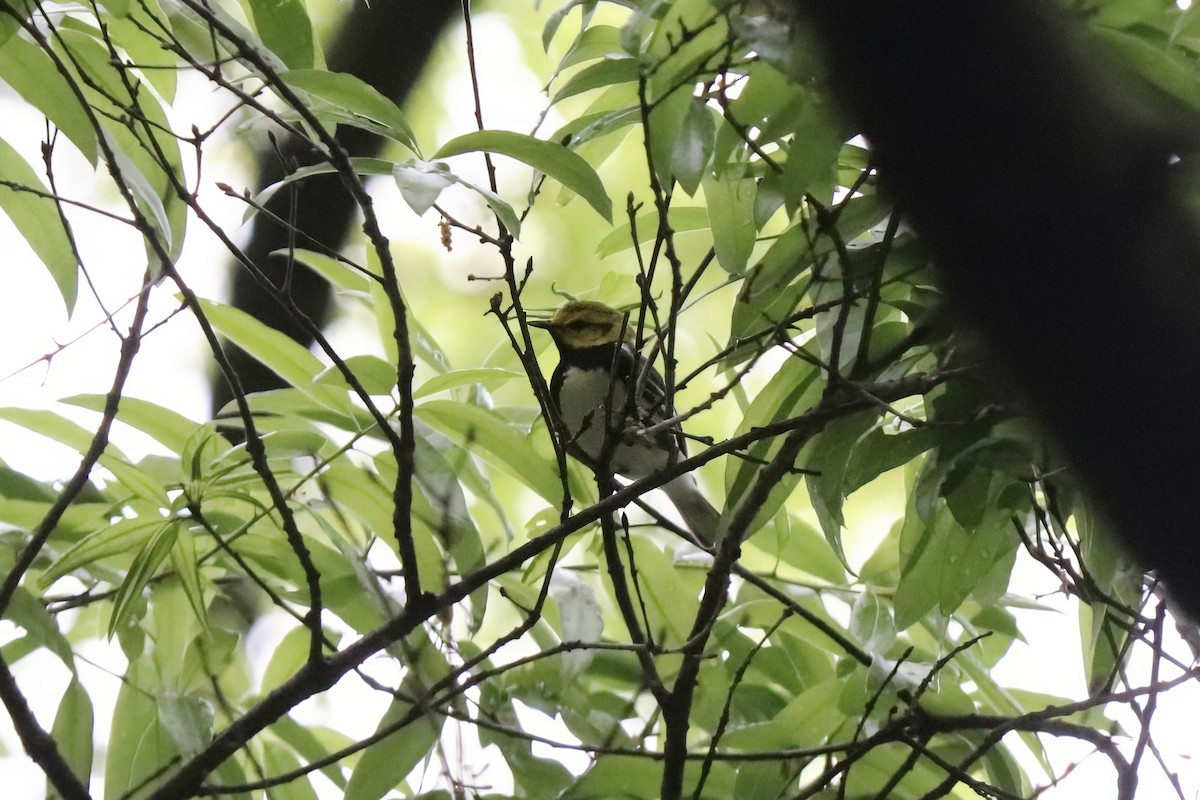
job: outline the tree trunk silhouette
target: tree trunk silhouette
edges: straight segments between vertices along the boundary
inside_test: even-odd
[[[400,104],[414,86],[438,38],[457,9],[457,4],[438,0],[392,0],[368,4],[355,0],[326,56],[329,69],[355,75]],[[245,254],[277,287],[285,283],[287,260],[268,254],[286,248],[294,237],[272,216],[285,221],[291,219],[298,232],[335,251],[344,244],[357,213],[353,202],[336,175],[322,175],[302,181],[294,202],[290,192],[278,192],[266,206],[270,213],[256,215]],[[292,311],[283,307],[239,265],[233,265],[230,303],[305,345],[312,342]],[[268,145],[257,156],[256,190],[280,180],[297,167],[312,164],[318,160],[306,142],[292,137],[282,137],[276,149]],[[331,297],[330,286],[310,269],[297,264],[291,279],[291,297],[302,312],[320,328],[327,319]],[[284,381],[239,349],[229,344],[230,358],[246,393],[283,387]],[[343,126],[337,132],[338,140],[352,156],[375,156],[383,146],[383,139],[360,129]],[[212,400],[214,414],[233,399],[231,388],[219,378],[213,383]],[[300,237],[296,245],[312,248]],[[226,431],[231,438],[238,438],[237,430]]]
[[[1200,232],[1171,162],[1196,146],[1195,130],[1171,130],[1129,97],[1086,49],[1058,6],[1041,0],[990,0],[965,4],[953,0],[798,2],[824,51],[835,92],[870,142],[886,186],[936,256],[953,307],[961,318],[984,334],[999,365],[1014,379],[1044,426],[1062,445],[1079,478],[1144,567],[1156,569],[1175,598],[1200,617],[1200,505],[1193,495],[1200,472],[1200,446],[1194,437],[1200,382]]]

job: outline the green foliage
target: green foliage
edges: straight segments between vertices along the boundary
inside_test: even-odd
[[[59,213],[51,193],[21,156],[6,142],[0,139],[0,208],[34,250],[50,272],[68,309],[72,309],[76,300],[78,266],[72,248],[70,233]]]
[[[944,321],[931,261],[879,188],[872,154],[843,122],[805,32],[756,3],[571,1],[556,10],[509,12],[538,76],[545,126],[451,130],[477,109],[435,79],[403,110],[360,78],[324,69],[315,3],[268,0],[55,6],[54,15],[0,0],[0,80],[54,131],[40,154],[0,141],[0,208],[48,271],[69,309],[76,299],[78,222],[117,218],[141,235],[146,257],[124,253],[123,295],[137,311],[107,318],[122,335],[116,374],[49,409],[0,408],[0,419],[78,453],[81,477],[46,483],[0,463],[0,611],[17,633],[0,650],[25,692],[24,658],[45,649],[69,670],[50,731],[59,751],[38,762],[58,797],[102,770],[106,797],[175,798],[208,794],[310,798],[332,786],[352,799],[436,796],[460,783],[508,780],[519,797],[824,797],[1025,796],[1059,769],[1042,748],[1056,734],[1108,742],[1109,722],[1133,647],[1160,646],[1163,620],[1053,451],[991,379],[984,355]],[[722,512],[723,541],[707,554],[673,534],[653,491],[666,477],[645,480],[610,500],[566,454],[541,390],[553,355],[542,333],[527,326],[569,295],[630,307],[632,332],[672,383],[699,481]],[[366,336],[324,337],[310,348],[215,298],[196,297],[180,257],[207,225],[239,256],[204,204],[261,221],[272,197],[307,204],[310,179],[335,173],[356,201],[366,237],[327,253],[299,232],[278,258],[321,275]],[[124,391],[142,337],[155,336],[157,299],[179,304],[215,354],[232,342],[277,376],[285,388],[239,397],[205,423]],[[1194,115],[1200,96],[1195,12],[1153,3],[1090,3],[1088,38],[1159,106]],[[1087,683],[1073,699],[1023,691],[991,676],[1025,634],[1035,600],[1012,576],[1016,562],[1041,565],[1078,603],[1080,642]],[[318,160],[265,187],[248,185],[211,152],[233,127],[261,147],[268,122],[308,141]],[[397,194],[416,215],[438,214],[440,242],[425,239],[374,209]],[[83,646],[107,647],[124,658],[120,681],[98,686],[79,665]],[[344,153],[332,134],[350,125],[393,142],[379,157]],[[98,168],[86,189],[58,187],[64,149]],[[116,693],[110,732],[96,730],[97,692]],[[509,101],[482,83],[483,120]],[[194,108],[199,91],[219,98],[215,117]],[[330,714],[317,726],[307,717],[316,696]],[[472,277],[446,265],[466,251]],[[290,309],[290,285],[268,291]],[[485,757],[499,770],[473,776]]]

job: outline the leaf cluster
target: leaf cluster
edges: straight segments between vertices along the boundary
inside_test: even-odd
[[[146,255],[129,274],[130,318],[105,315],[120,348],[112,383],[47,410],[0,409],[0,418],[78,452],[75,474],[49,484],[0,464],[0,611],[21,633],[0,649],[0,694],[24,743],[58,797],[87,797],[93,773],[103,773],[106,797],[311,796],[330,784],[347,798],[475,796],[502,766],[518,797],[1029,797],[1037,781],[1060,777],[1044,743],[1054,736],[1083,739],[1111,761],[1129,798],[1147,739],[1129,757],[1118,748],[1103,711],[1129,705],[1147,727],[1156,695],[1196,675],[1165,650],[1163,607],[1105,535],[1063,464],[997,383],[986,352],[946,321],[933,263],[885,194],[870,147],[842,122],[814,46],[792,21],[762,5],[687,0],[605,3],[575,0],[542,15],[541,46],[552,60],[542,123],[526,133],[488,128],[476,77],[476,130],[431,141],[396,104],[356,77],[325,70],[309,2],[141,0],[72,6],[0,0],[0,79],[48,121],[40,176],[28,155],[0,141],[0,208],[31,245],[71,308],[91,264],[71,221],[96,215],[138,232]],[[550,307],[560,274],[592,297],[629,308],[635,339],[664,375],[692,454],[663,474],[626,485],[570,462],[542,372],[546,343],[527,322]],[[294,246],[273,255],[320,274],[369,333],[367,346],[347,348],[294,312],[315,343],[308,348],[219,300],[197,296],[178,260],[199,230],[213,237],[253,276],[262,274],[208,209],[219,200],[254,218],[280,192],[301,203],[307,177],[336,173],[360,208],[363,238],[345,252],[326,251],[293,230]],[[1079,605],[1087,685],[1076,698],[1020,691],[992,676],[1039,604],[1012,581],[1019,559],[1042,565]],[[196,326],[236,399],[205,423],[124,392],[141,341],[157,329],[150,299],[165,296]],[[1195,103],[1195,15],[1144,3],[1105,3],[1080,9],[1093,36],[1168,103]],[[415,215],[437,214],[441,244],[473,247],[494,295],[438,294],[416,243],[394,241],[374,199],[395,190]],[[321,160],[265,188],[208,172],[212,151],[236,124],[305,137]],[[649,492],[693,470],[722,510],[722,539],[711,553],[692,546]],[[53,653],[70,675],[49,732],[34,719],[11,668],[37,649]],[[364,737],[338,719],[309,725],[298,707],[317,695],[344,696],[369,695],[376,733]],[[57,187],[63,149],[84,158],[114,203],[95,203]],[[247,395],[223,355],[232,342],[283,379],[286,389]],[[80,646],[96,638],[119,650],[128,665],[116,681],[89,678]],[[359,159],[338,144],[337,126],[354,126],[391,140],[395,153]],[[569,243],[593,246],[598,269],[567,276],[544,255]],[[215,119],[192,121],[183,74],[221,99]],[[494,756],[484,777],[451,744],[465,734]],[[153,455],[126,455],[116,422],[155,441]],[[257,662],[253,631],[266,620],[280,628],[274,651]],[[1155,654],[1154,675],[1141,682],[1125,666],[1138,646]],[[91,697],[115,692],[110,732],[98,730]],[[262,281],[276,304],[295,310],[290,284]],[[450,356],[459,330],[473,336],[469,364]],[[478,201],[469,217],[446,204],[457,192]],[[476,75],[469,13],[461,56]],[[553,228],[564,240],[542,248],[528,241]],[[482,180],[467,164],[482,153]]]

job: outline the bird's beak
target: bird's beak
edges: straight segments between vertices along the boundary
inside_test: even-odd
[[[527,320],[527,326],[547,330],[552,330],[553,326],[550,320]]]

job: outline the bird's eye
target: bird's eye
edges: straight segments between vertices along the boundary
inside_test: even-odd
[[[576,319],[568,323],[566,327],[572,330],[581,331],[591,327],[592,323],[584,319]]]

